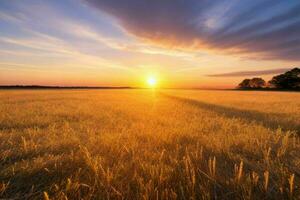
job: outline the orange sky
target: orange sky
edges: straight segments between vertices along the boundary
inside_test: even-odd
[[[41,2],[37,0],[32,0],[28,2],[4,0],[0,4],[0,85],[49,85],[72,86],[121,86],[144,87],[149,76],[155,76],[158,80],[160,87],[185,88],[195,87],[204,88],[233,88],[245,78],[256,76],[262,77],[268,80],[280,71],[299,66],[300,59],[297,55],[299,48],[298,44],[300,32],[296,19],[288,16],[298,16],[297,3],[287,3],[279,2],[271,6],[257,1],[245,3],[236,3],[232,1],[208,4],[198,1],[192,0],[183,5],[177,0],[169,4],[154,0],[151,4],[147,1],[128,0],[127,4],[119,0],[106,1],[82,0],[77,0]],[[145,12],[139,12],[135,9],[137,5]],[[194,11],[194,7],[199,9]]]

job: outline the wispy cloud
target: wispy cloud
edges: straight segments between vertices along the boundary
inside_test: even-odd
[[[183,1],[181,0],[155,0],[151,1],[143,0],[86,0],[91,5],[109,14],[118,20],[119,22],[127,31],[136,36],[155,43],[175,48],[191,48],[195,50],[207,49],[207,48],[231,54],[238,54],[247,56],[254,55],[258,58],[265,59],[296,60],[300,61],[300,3],[295,1],[268,0],[264,1],[257,0],[251,1],[230,1],[231,3],[222,1],[196,0]]]
[[[277,69],[266,70],[248,71],[241,71],[226,73],[216,74],[212,74],[206,76],[213,77],[238,77],[253,76],[270,75],[283,73],[291,69],[292,68],[281,68]]]

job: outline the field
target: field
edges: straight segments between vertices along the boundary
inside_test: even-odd
[[[0,95],[0,199],[126,199],[130,200],[141,199],[300,199],[300,93],[282,92],[219,91],[183,90],[10,90],[1,90]]]

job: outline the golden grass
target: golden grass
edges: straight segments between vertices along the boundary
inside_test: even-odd
[[[298,134],[300,130],[300,93],[276,92],[208,91],[178,90],[53,90],[23,91],[0,91],[0,198],[25,199],[171,199],[300,199],[300,142]]]

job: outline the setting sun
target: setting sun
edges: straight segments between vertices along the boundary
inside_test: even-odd
[[[153,88],[157,86],[157,79],[155,77],[151,76],[152,77],[148,77],[147,82],[148,86]]]
[[[0,199],[71,199],[75,200],[154,199],[290,199],[300,199],[300,0],[228,0],[224,1],[194,0],[22,0],[0,0]]]

